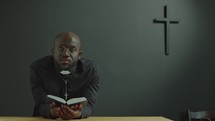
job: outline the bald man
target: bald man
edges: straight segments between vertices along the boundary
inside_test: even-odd
[[[30,69],[30,79],[32,92],[35,103],[34,111],[33,116],[42,116],[46,118],[53,118],[51,119],[59,118],[67,120],[70,119],[76,119],[85,118],[89,117],[92,113],[94,109],[99,88],[100,77],[96,63],[90,60],[85,59],[81,58],[82,52],[80,39],[77,35],[72,32],[62,32],[56,36],[52,50],[52,55],[47,56],[37,60],[31,64]],[[60,97],[66,100],[72,98],[80,97],[84,97],[88,99],[87,105],[77,104],[72,106],[64,105],[57,105],[54,101],[47,98],[47,95],[52,95]]]

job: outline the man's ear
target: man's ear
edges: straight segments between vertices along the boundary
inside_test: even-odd
[[[52,55],[53,57],[54,55],[54,49],[53,47],[51,51]]]
[[[82,54],[83,53],[81,49],[79,52],[79,60],[80,58],[81,60]]]

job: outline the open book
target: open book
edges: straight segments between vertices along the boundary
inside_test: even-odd
[[[67,101],[62,98],[55,96],[51,95],[47,95],[48,98],[53,99],[56,103],[58,105],[62,104],[69,105],[73,105],[81,103],[81,104],[86,105],[87,103],[87,99],[85,97],[73,98],[72,98],[68,100]]]

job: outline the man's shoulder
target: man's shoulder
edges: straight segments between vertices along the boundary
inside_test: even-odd
[[[49,56],[45,56],[34,61],[31,65],[32,66],[39,67],[43,66],[41,67],[52,64],[53,62],[53,58],[50,54]]]
[[[80,60],[84,67],[87,68],[96,68],[98,65],[96,61],[95,63],[95,61],[84,58],[83,58]]]
[[[97,62],[96,61],[84,58],[80,59],[81,64],[80,64],[83,69],[88,72],[89,71],[94,71],[98,72],[99,70],[99,66]]]

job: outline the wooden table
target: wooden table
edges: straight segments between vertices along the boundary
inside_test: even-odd
[[[74,120],[73,121],[172,121],[172,120],[159,116],[137,116],[139,117],[135,116],[127,116],[119,117],[121,116],[115,117],[104,117],[100,116],[102,117],[90,117],[86,119],[82,119]],[[60,119],[53,120],[51,119],[47,119],[40,117],[26,117],[10,116],[0,116],[0,121],[63,121]],[[63,120],[66,121],[70,121],[72,120]]]

